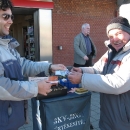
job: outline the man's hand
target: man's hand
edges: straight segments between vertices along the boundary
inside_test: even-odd
[[[77,72],[82,73],[82,72],[81,68],[75,67],[74,66],[71,70],[71,72]]]
[[[69,79],[71,83],[75,84],[79,84],[81,82],[82,74],[83,73],[76,72],[72,72],[68,75],[68,79]]]
[[[88,60],[90,59],[86,56],[84,56],[84,60]]]
[[[66,70],[67,68],[62,64],[52,64],[50,68],[52,72],[55,72],[57,70]]]
[[[52,91],[51,88],[52,84],[50,83],[49,82],[47,79],[42,80],[37,82],[38,84],[38,93],[43,95],[47,96],[48,93]]]

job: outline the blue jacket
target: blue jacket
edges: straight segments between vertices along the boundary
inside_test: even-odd
[[[17,129],[25,123],[25,100],[29,99],[33,97],[36,97],[38,93],[38,88],[37,83],[36,83],[32,81],[23,81],[23,76],[27,77],[29,76],[33,76],[37,75],[42,72],[45,72],[46,75],[49,75],[48,69],[50,64],[49,63],[41,62],[34,62],[21,57],[20,56],[18,52],[16,51],[15,47],[17,47],[19,45],[17,41],[9,36],[5,37],[10,39],[0,39],[0,130],[13,130]]]

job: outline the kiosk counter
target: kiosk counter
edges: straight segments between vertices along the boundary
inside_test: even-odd
[[[90,106],[91,96],[91,92],[88,92],[83,94],[69,93],[65,96],[63,96],[52,98],[39,100],[40,102],[40,113],[42,125],[42,130],[90,130]]]

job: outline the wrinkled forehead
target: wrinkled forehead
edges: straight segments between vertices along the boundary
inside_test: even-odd
[[[129,37],[130,40],[130,34],[127,32],[123,30],[119,29],[111,29],[108,33],[108,37],[111,36],[117,36],[119,34],[123,35],[121,36]]]
[[[108,36],[110,34],[114,34],[118,33],[123,32],[123,30],[115,28],[110,30],[109,29]]]

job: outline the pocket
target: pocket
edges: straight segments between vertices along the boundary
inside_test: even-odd
[[[17,128],[21,126],[25,123],[25,117],[24,113],[25,115],[24,110],[24,101],[10,101],[10,105],[12,109],[12,112],[10,116],[9,117],[9,125],[15,126],[15,128]]]
[[[0,126],[4,126],[8,125],[9,121],[8,109],[10,105],[8,101],[0,101]]]

